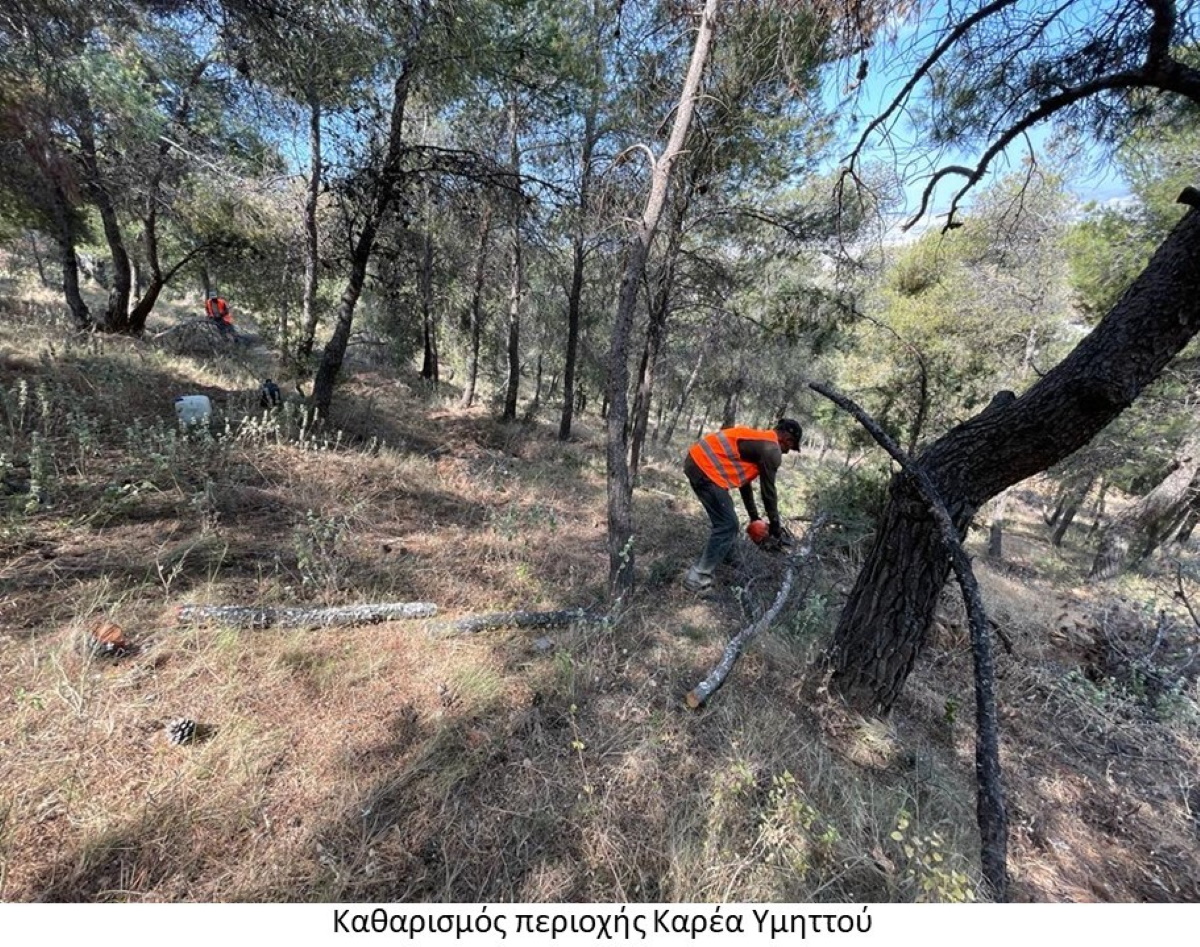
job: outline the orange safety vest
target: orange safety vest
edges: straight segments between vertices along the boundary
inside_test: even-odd
[[[211,318],[227,323],[232,322],[227,304],[223,298],[218,297],[207,299],[205,305],[207,315]]]
[[[731,427],[705,436],[690,449],[689,455],[697,465],[714,483],[727,489],[740,488],[757,478],[760,472],[757,465],[741,458],[736,447],[737,441],[744,439],[778,441],[778,436],[773,430],[761,430],[745,427]]]

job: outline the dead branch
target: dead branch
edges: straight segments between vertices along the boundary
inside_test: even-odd
[[[981,833],[981,864],[984,877],[997,901],[1007,900],[1007,823],[999,751],[998,724],[994,693],[994,668],[987,619],[977,581],[950,514],[926,470],[907,456],[881,427],[854,402],[822,384],[813,383],[808,386],[851,414],[901,466],[905,473],[913,479],[929,507],[947,550],[967,608],[975,669],[976,732],[977,819]]]
[[[854,167],[871,135],[893,116],[907,101],[919,82],[934,69],[955,43],[978,23],[1002,9],[1014,4],[1017,0],[994,0],[961,21],[937,45],[915,70],[909,79],[885,109],[869,123],[847,159],[850,169]]]
[[[437,612],[437,606],[430,603],[411,602],[311,608],[299,607],[192,605],[179,606],[176,619],[180,625],[195,625],[213,623],[234,627],[259,629],[275,626],[306,628],[346,626],[369,624],[395,620],[433,617]]]
[[[582,609],[568,609],[548,612],[513,611],[467,616],[435,623],[435,631],[448,634],[473,633],[507,627],[520,628],[544,628],[575,624],[600,624],[607,620],[605,616],[596,616]]]
[[[1195,609],[1185,588],[1183,580],[1183,568],[1181,562],[1176,562],[1176,581],[1177,585],[1175,593],[1175,597],[1181,601],[1196,628],[1200,630],[1200,617]]]
[[[787,565],[780,589],[769,609],[755,622],[738,633],[725,648],[721,659],[705,679],[689,692],[685,698],[688,707],[694,710],[701,708],[708,699],[725,681],[739,657],[751,640],[775,620],[790,594],[795,578],[797,566],[812,557],[815,537],[825,522],[825,515],[820,514],[806,533],[803,544],[788,557]]]

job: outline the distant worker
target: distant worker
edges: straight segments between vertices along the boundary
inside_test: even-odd
[[[700,592],[712,587],[715,568],[732,555],[739,521],[729,490],[738,488],[751,523],[749,531],[755,543],[769,537],[778,544],[788,538],[778,513],[776,475],[782,463],[782,455],[799,449],[803,430],[797,421],[787,418],[778,420],[771,431],[744,427],[732,427],[707,435],[691,447],[684,463],[684,472],[710,519],[711,531],[707,544],[697,562],[689,568],[682,582],[689,591]],[[768,523],[761,524],[751,482],[759,478],[762,499]]]
[[[260,387],[260,407],[267,409],[278,406],[282,403],[282,394],[280,389],[276,383],[271,379],[267,378],[262,383]]]
[[[226,301],[215,292],[209,291],[205,304],[206,316],[216,324],[222,336],[232,338],[235,334],[231,311]]]

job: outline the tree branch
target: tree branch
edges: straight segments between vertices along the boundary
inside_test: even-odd
[[[472,633],[506,627],[523,628],[543,628],[577,624],[603,624],[608,617],[594,615],[581,608],[546,612],[510,611],[469,616],[435,623],[435,629],[442,633],[453,634]]]
[[[988,147],[975,167],[949,166],[936,172],[923,190],[919,211],[902,227],[906,231],[916,224],[925,213],[933,191],[940,180],[950,174],[965,176],[967,180],[953,197],[944,230],[957,226],[954,216],[961,201],[967,192],[983,177],[993,160],[1014,140],[1045,119],[1087,97],[1104,91],[1156,85],[1144,71],[1118,73],[1068,89],[1041,101],[1038,106],[1011,125]]]
[[[182,625],[197,625],[210,622],[235,627],[260,629],[275,626],[311,628],[369,624],[395,620],[433,617],[437,611],[436,606],[430,603],[410,602],[350,606],[305,608],[301,607],[190,605],[180,606],[177,611],[177,622]]]
[[[819,382],[808,386],[851,414],[896,461],[914,481],[929,507],[951,559],[968,614],[975,668],[977,816],[981,834],[981,860],[983,875],[997,901],[1007,900],[1007,826],[999,751],[998,722],[994,694],[994,670],[987,619],[977,581],[950,514],[932,481],[920,464],[911,460],[873,419],[851,400]]]
[[[720,660],[707,677],[687,694],[685,699],[688,707],[694,710],[700,709],[716,690],[720,688],[750,641],[775,620],[790,594],[798,565],[811,557],[815,544],[815,537],[826,522],[826,514],[818,514],[805,534],[804,544],[794,553],[788,557],[787,567],[779,590],[770,608],[756,621],[738,633],[727,645]]]
[[[918,83],[926,76],[953,45],[980,21],[1003,9],[1016,3],[1016,0],[993,0],[957,25],[935,48],[917,68],[886,109],[867,126],[854,148],[847,157],[851,168],[853,168],[869,136],[892,116],[908,98]]]

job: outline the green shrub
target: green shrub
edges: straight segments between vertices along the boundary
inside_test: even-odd
[[[817,471],[813,477],[808,505],[811,510],[828,514],[836,527],[840,530],[843,541],[853,543],[874,531],[880,520],[887,501],[890,472],[887,466],[877,464],[835,469],[827,467]]]

